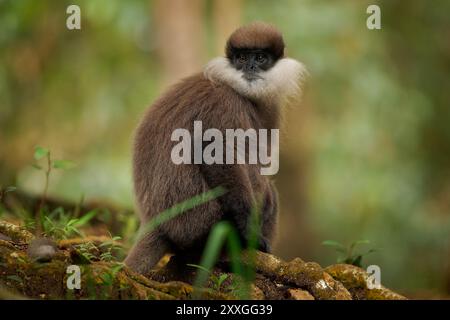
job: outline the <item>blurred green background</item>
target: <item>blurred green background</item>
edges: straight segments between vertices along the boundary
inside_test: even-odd
[[[178,0],[130,1],[110,0],[68,1],[0,0],[0,186],[14,185],[31,194],[42,193],[43,173],[32,169],[34,146],[40,145],[50,148],[54,157],[73,160],[77,165],[76,169],[51,174],[50,196],[76,201],[83,195],[87,200],[100,199],[132,208],[131,147],[133,131],[142,113],[167,85],[190,73],[199,71],[209,59],[222,53],[225,39],[237,26],[257,19],[274,23],[283,31],[289,55],[305,63],[310,73],[302,103],[295,103],[287,109],[282,137],[280,171],[275,178],[280,193],[281,207],[278,242],[274,252],[287,259],[297,256],[326,265],[336,262],[336,253],[320,243],[330,238],[345,244],[362,239],[371,240],[364,250],[376,247],[376,252],[364,258],[364,265],[375,264],[380,265],[382,284],[414,297],[448,297],[450,293],[450,64],[450,1],[351,0],[341,1],[307,0],[264,1],[260,0]],[[66,7],[76,3],[81,7],[82,30],[67,30],[66,25]],[[377,3],[381,8],[382,30],[366,29],[366,7]]]

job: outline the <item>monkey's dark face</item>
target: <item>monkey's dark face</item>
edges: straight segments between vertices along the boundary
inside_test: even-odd
[[[260,73],[269,70],[275,64],[276,60],[273,54],[266,50],[260,49],[235,49],[230,59],[231,64],[238,70],[241,70],[244,74],[243,76],[246,80],[251,81],[256,80],[261,78]]]

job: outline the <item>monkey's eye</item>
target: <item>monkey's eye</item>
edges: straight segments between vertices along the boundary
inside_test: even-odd
[[[246,55],[241,53],[242,54],[238,54],[237,58],[239,62],[240,63],[245,63],[247,61],[247,57]]]
[[[261,64],[266,62],[266,58],[267,59],[265,55],[263,54],[258,54],[256,58],[256,61]]]

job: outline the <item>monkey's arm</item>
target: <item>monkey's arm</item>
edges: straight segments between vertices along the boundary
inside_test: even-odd
[[[223,164],[200,164],[200,171],[209,187],[212,189],[219,186],[225,188],[226,193],[218,198],[225,219],[229,220],[234,224],[243,240],[247,240],[249,232],[248,227],[250,215],[257,202],[256,196],[254,188],[255,181],[252,181],[251,170],[256,171],[255,165],[245,164],[237,164],[237,156],[238,152],[236,144],[234,144],[234,152],[233,164],[226,164],[227,145],[226,140],[226,129],[241,129],[245,130],[254,127],[248,112],[249,108],[253,108],[250,102],[236,98],[233,99],[233,94],[228,93],[226,97],[215,103],[214,108],[209,109],[210,112],[203,112],[204,117],[202,118],[204,129],[213,128],[220,130],[223,136]],[[208,142],[203,142],[203,149],[210,143]],[[248,151],[248,144],[246,147],[246,154]]]
[[[265,194],[261,214],[261,235],[262,239],[266,244],[266,252],[271,252],[271,244],[273,240],[276,228],[278,211],[278,196],[275,187],[271,181]]]
[[[214,188],[218,186],[225,188],[226,192],[224,196],[220,197],[220,200],[222,204],[222,209],[228,212],[244,215],[248,213],[254,203],[254,198],[250,182],[244,169],[243,171],[240,165],[215,164],[211,165],[202,164],[201,171],[205,180],[210,188]]]
[[[222,186],[226,189],[226,193],[218,198],[225,219],[230,220],[235,226],[241,239],[244,241],[243,245],[246,246],[249,239],[250,232],[249,227],[251,219],[250,218],[252,211],[258,207],[258,203],[254,193],[248,176],[246,171],[242,165],[201,165],[201,171],[205,179],[210,187]],[[276,197],[271,187],[264,196],[262,210],[260,219],[260,231],[258,249],[264,252],[271,252],[271,243],[273,236],[273,232],[276,222]]]
[[[251,210],[255,204],[255,200],[249,179],[245,171],[240,165],[215,164],[211,165],[201,164],[201,170],[202,174],[209,187],[212,189],[219,186],[225,188],[226,192],[225,194],[218,198],[225,219],[229,219],[236,227],[240,235],[244,240],[247,239],[248,231],[248,223]]]

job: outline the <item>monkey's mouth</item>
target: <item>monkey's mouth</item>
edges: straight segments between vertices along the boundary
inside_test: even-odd
[[[244,73],[242,77],[249,82],[255,81],[261,79],[262,79],[262,77],[256,74],[248,73]]]

